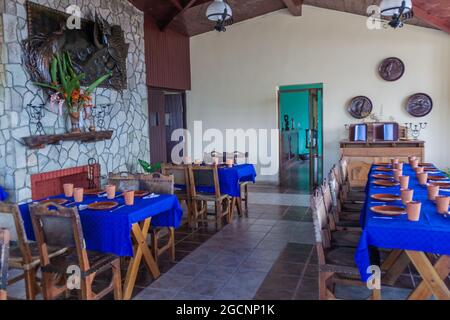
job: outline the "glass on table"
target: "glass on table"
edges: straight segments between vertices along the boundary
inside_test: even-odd
[[[76,203],[80,203],[83,202],[84,196],[84,189],[82,188],[74,188],[74,200]]]
[[[124,191],[123,194],[125,200],[125,204],[128,206],[130,206],[134,205],[135,191],[131,190],[127,191]]]
[[[405,205],[413,200],[414,190],[412,189],[402,189],[401,191],[401,195],[402,203]]]
[[[404,175],[403,174],[403,171],[399,169],[395,169],[393,170],[394,176],[394,180],[398,182],[400,181],[400,176]]]
[[[426,185],[428,180],[428,173],[419,173],[417,174],[417,178],[418,180],[420,185]]]
[[[410,178],[409,176],[405,176],[403,175],[399,177],[400,185],[401,189],[407,189],[409,188],[409,184]]]
[[[63,184],[63,188],[65,196],[66,197],[73,197],[74,191],[74,184],[68,183],[67,184]]]
[[[440,188],[440,187],[436,185],[428,185],[427,187],[428,195],[428,199],[432,201],[434,201],[439,194]]]
[[[111,184],[110,184],[106,186],[105,190],[107,194],[107,198],[111,200],[115,198],[116,190],[116,186]]]
[[[448,196],[436,196],[435,201],[436,199],[437,210],[439,214],[441,214],[448,215],[449,211],[450,201],[450,197]]]
[[[414,201],[412,201],[407,203],[407,210],[408,220],[414,222],[416,222],[420,220],[420,218],[422,203],[420,202]]]

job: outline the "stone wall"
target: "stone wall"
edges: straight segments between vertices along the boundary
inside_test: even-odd
[[[148,111],[144,47],[144,15],[127,1],[119,0],[38,0],[34,2],[62,11],[71,4],[77,4],[81,9],[82,17],[90,17],[96,11],[111,23],[120,25],[124,29],[126,42],[130,44],[127,66],[128,89],[121,94],[112,90],[99,88],[93,96],[95,105],[111,103],[111,107],[105,119],[105,127],[115,131],[111,140],[93,143],[65,142],[36,151],[27,149],[22,143],[22,137],[33,135],[35,127],[31,121],[25,106],[30,103],[36,104],[47,103],[46,114],[43,120],[44,127],[47,134],[66,132],[66,116],[60,116],[49,108],[48,99],[42,90],[33,85],[22,65],[21,56],[21,42],[28,37],[26,18],[25,0],[0,0],[0,37],[1,43],[0,82],[0,184],[10,193],[12,201],[22,202],[31,199],[30,176],[35,173],[50,171],[87,164],[89,158],[95,158],[100,163],[103,175],[112,172],[138,170],[137,158],[149,160]]]

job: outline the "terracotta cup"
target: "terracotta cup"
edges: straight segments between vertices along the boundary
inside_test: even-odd
[[[391,161],[392,166],[395,167],[395,165],[399,163],[399,159],[397,158],[392,158]]]
[[[67,183],[69,184],[63,184],[64,193],[66,197],[73,197],[74,191],[74,184],[73,184]]]
[[[233,167],[234,162],[233,159],[227,159],[226,161],[226,165],[229,167]]]
[[[399,162],[400,163],[397,163],[394,165],[394,169],[403,170],[404,164],[403,162]]]
[[[123,192],[124,200],[125,198],[125,203],[127,206],[131,206],[134,205],[135,191],[130,190],[132,191],[127,191]]]
[[[105,189],[107,194],[107,198],[111,200],[115,198],[116,190],[116,186],[114,185],[107,185]]]
[[[417,178],[419,182],[419,184],[424,185],[426,185],[428,180],[428,173],[418,173],[417,176]]]
[[[427,187],[428,195],[428,199],[432,201],[434,201],[439,194],[440,187],[439,186],[429,185]]]
[[[394,175],[394,180],[396,181],[400,181],[400,176],[404,175],[403,174],[403,171],[398,169],[394,169],[393,171]]]
[[[417,174],[425,172],[424,171],[424,167],[417,167],[416,166],[415,171]]]
[[[405,205],[409,202],[413,201],[414,190],[412,189],[402,189],[401,192],[401,198],[404,205]]]
[[[419,160],[417,159],[413,159],[415,160],[412,160],[410,164],[412,168],[417,168],[419,164]]]
[[[411,221],[415,222],[419,221],[420,217],[421,210],[422,204],[421,202],[412,201],[407,203],[407,210],[408,220]]]
[[[82,188],[74,188],[73,192],[74,194],[74,200],[76,203],[80,203],[83,202],[84,196],[84,189]]]
[[[410,177],[408,176],[403,176],[403,175],[399,177],[400,185],[401,189],[408,189],[409,187],[409,183]]]
[[[448,196],[436,196],[436,201],[437,209],[438,213],[443,214],[448,214],[449,212],[450,201],[450,197]]]

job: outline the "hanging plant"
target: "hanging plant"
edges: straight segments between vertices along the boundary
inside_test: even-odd
[[[64,105],[67,109],[72,123],[72,132],[80,132],[79,125],[80,114],[83,108],[93,108],[91,94],[95,89],[105,81],[112,76],[112,72],[105,74],[84,89],[81,88],[81,82],[85,77],[84,73],[77,74],[74,68],[69,54],[67,52],[60,54],[56,54],[51,64],[50,71],[52,83],[35,83],[35,85],[55,91],[50,97],[51,107],[53,110],[57,104],[59,114],[62,115]]]

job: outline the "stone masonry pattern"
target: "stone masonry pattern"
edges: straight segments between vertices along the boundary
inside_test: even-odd
[[[30,178],[32,174],[52,171],[64,168],[86,165],[89,158],[94,158],[100,163],[103,177],[109,172],[130,171],[138,171],[137,158],[149,159],[148,110],[144,47],[144,15],[127,1],[117,0],[37,0],[33,2],[64,12],[69,5],[76,4],[81,8],[82,17],[90,18],[95,11],[112,24],[120,25],[124,31],[126,41],[130,46],[127,61],[127,89],[122,94],[110,89],[98,88],[93,96],[95,105],[112,104],[105,118],[105,129],[115,130],[111,140],[92,143],[64,142],[59,145],[52,145],[40,150],[29,150],[22,144],[22,138],[34,134],[35,127],[28,114],[26,107],[29,103],[37,104],[46,103],[45,118],[42,120],[46,134],[61,133],[66,132],[67,120],[66,114],[60,116],[50,109],[47,95],[39,88],[34,85],[22,65],[21,42],[28,38],[27,18],[25,0],[0,0],[0,176],[0,183],[10,195],[10,201],[23,202],[31,199]]]

